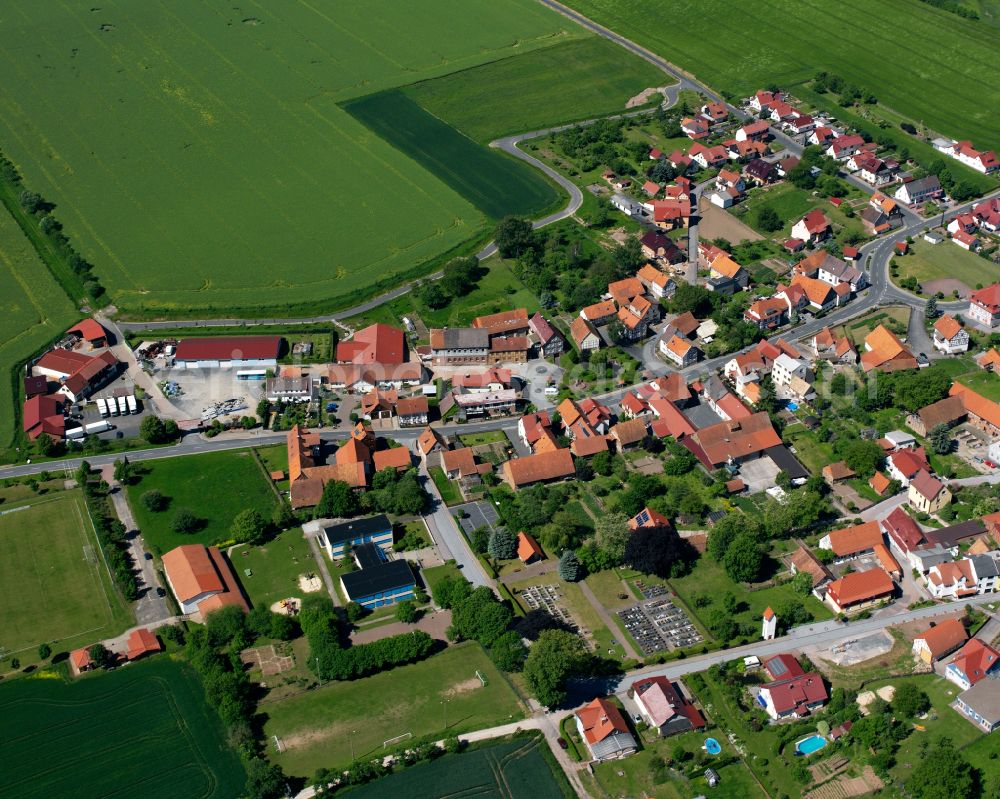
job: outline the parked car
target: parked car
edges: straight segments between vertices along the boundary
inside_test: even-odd
[[[564,750],[568,749],[568,742],[564,738],[560,737],[557,740],[558,745]]]

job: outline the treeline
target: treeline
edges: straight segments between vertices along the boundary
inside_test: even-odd
[[[247,783],[244,794],[248,799],[275,799],[286,795],[286,779],[280,767],[269,763],[261,757],[253,691],[248,675],[239,657],[239,651],[253,640],[253,632],[245,626],[240,608],[226,608],[209,615],[206,626],[196,626],[189,633],[186,651],[189,661],[198,673],[205,691],[207,703],[217,712],[225,727],[229,743],[237,750],[247,771]]]
[[[975,10],[959,3],[954,0],[920,0],[924,3],[957,15],[964,18],[972,20],[979,20],[980,16]]]
[[[17,168],[0,152],[0,180],[4,185],[0,197],[57,281],[75,302],[88,298],[95,301],[105,294],[105,290],[93,272],[93,266],[78,253],[63,232],[62,225],[52,214],[55,206],[40,195],[27,189]]]
[[[372,479],[372,488],[358,495],[346,482],[335,480],[329,481],[325,486],[320,500],[314,511],[314,518],[350,518],[361,513],[383,512],[398,515],[414,515],[420,513],[426,506],[428,495],[420,483],[416,470],[412,468],[402,474],[393,469],[377,472]]]
[[[82,486],[86,502],[97,534],[98,540],[114,581],[123,597],[128,601],[135,601],[139,596],[138,580],[134,570],[134,565],[125,538],[127,531],[122,523],[114,517],[109,506],[106,487],[90,480],[90,465],[84,460],[77,471],[77,482]]]
[[[444,265],[441,279],[434,281],[429,281],[420,286],[417,292],[418,298],[431,309],[440,309],[451,303],[453,299],[460,298],[475,289],[479,281],[488,271],[481,266],[477,256],[454,258]]]
[[[354,679],[426,658],[436,649],[434,641],[427,633],[416,631],[386,638],[371,643],[351,646],[346,648],[342,646],[338,615],[330,599],[322,596],[313,596],[304,598],[299,616],[299,623],[308,640],[310,649],[309,666],[321,680],[345,680]]]
[[[877,97],[872,93],[846,81],[838,75],[824,71],[819,71],[813,79],[813,89],[819,93],[833,92],[841,97],[841,105],[848,106],[857,103],[863,103],[869,105],[877,104]]]

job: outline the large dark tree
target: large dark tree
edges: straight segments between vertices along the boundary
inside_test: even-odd
[[[953,799],[957,797],[971,797],[975,795],[974,790],[977,781],[972,767],[954,747],[950,741],[942,740],[923,757],[914,769],[906,784],[909,794],[917,799]]]
[[[324,486],[321,498],[315,509],[315,518],[339,518],[353,516],[358,510],[358,504],[357,499],[352,489],[347,483],[337,480],[331,480]]]
[[[664,577],[677,576],[685,571],[695,555],[693,548],[670,527],[640,527],[632,533],[625,545],[624,561],[626,565],[640,572]]]
[[[537,244],[537,238],[530,221],[526,219],[514,216],[505,216],[496,226],[494,234],[495,242],[499,253],[502,258],[515,258],[527,251],[535,248]]]

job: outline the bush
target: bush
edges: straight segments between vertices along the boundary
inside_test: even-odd
[[[191,510],[181,507],[175,515],[171,525],[173,531],[177,533],[186,534],[191,534],[196,532],[201,529],[203,525],[203,520],[199,519]]]
[[[141,500],[144,506],[151,512],[162,512],[169,506],[170,499],[160,491],[155,489],[142,493]]]

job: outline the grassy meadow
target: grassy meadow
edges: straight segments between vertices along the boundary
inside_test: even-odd
[[[46,268],[16,222],[4,208],[0,207],[0,283],[3,287],[0,298],[0,408],[0,449],[10,446],[16,437],[14,421],[20,419],[21,387],[21,372],[14,367],[26,360],[73,324],[80,316],[69,299]]]
[[[74,491],[36,498],[20,505],[23,510],[4,504],[5,513],[0,518],[0,647],[26,664],[37,660],[37,647],[47,642],[55,652],[66,651],[118,634],[132,623],[131,616],[113,587],[100,553],[93,528],[80,491]]]
[[[904,256],[896,256],[894,262],[899,268],[899,277],[913,277],[922,284],[939,279],[953,279],[961,281],[970,290],[1000,280],[1000,267],[989,260],[963,249],[948,239],[935,245],[920,239],[914,241],[908,254]]]
[[[269,754],[288,774],[309,777],[320,767],[335,768],[350,764],[353,754],[359,758],[382,750],[383,741],[410,732],[415,739],[431,734],[445,736],[445,713],[447,713],[447,735],[503,724],[523,717],[523,709],[515,693],[478,644],[470,643],[452,647],[426,660],[350,682],[335,682],[279,702],[263,702],[258,709],[267,718],[263,729],[268,739],[277,734],[284,747],[282,754]],[[485,688],[476,675],[477,670],[488,679]]]
[[[597,22],[633,40],[697,76],[716,90],[746,95],[772,82],[786,88],[811,78],[818,70],[827,70],[874,93],[882,104],[949,136],[972,139],[981,149],[1000,148],[1000,130],[994,122],[1000,103],[1000,83],[982,82],[982,66],[998,60],[996,28],[985,21],[971,21],[917,0],[884,0],[876,5],[860,0],[850,0],[834,5],[817,0],[769,0],[763,3],[734,3],[723,0],[675,0],[650,3],[639,0],[567,0],[569,5]],[[851,35],[860,17],[866,19],[867,36]]]
[[[221,723],[208,706],[196,674],[187,666],[163,656],[122,669],[67,683],[51,672],[0,685],[0,732],[5,744],[4,768],[0,770],[0,795],[34,799],[62,796],[120,797],[137,792],[149,799],[192,797],[199,799],[227,799],[241,794],[246,777],[238,757],[226,744]]]
[[[249,450],[234,450],[168,458],[143,464],[144,471],[139,480],[127,487],[130,506],[145,540],[156,554],[162,554],[180,545],[194,543],[214,544],[231,539],[230,527],[235,516],[246,508],[256,508],[266,519],[270,518],[277,501],[269,482]],[[178,510],[189,509],[204,525],[194,533],[177,533],[171,527]],[[165,511],[151,512],[141,500],[144,493],[156,489],[170,499]]]

